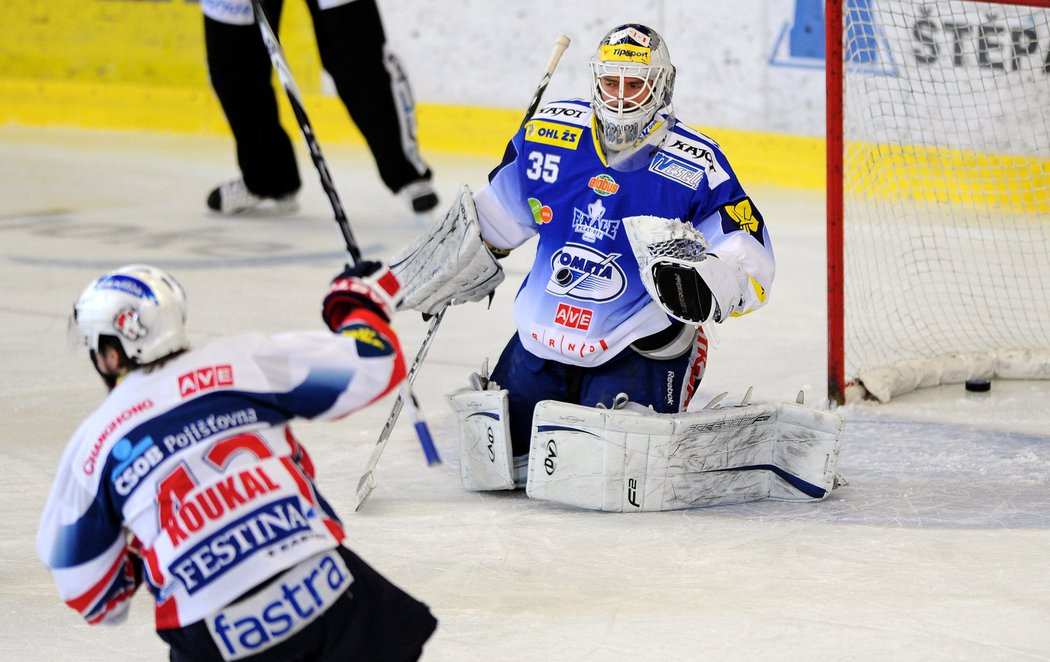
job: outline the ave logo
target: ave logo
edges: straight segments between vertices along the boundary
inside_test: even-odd
[[[195,369],[178,377],[178,384],[180,397],[185,398],[206,391],[218,388],[234,386],[234,379],[231,365],[225,364]]]
[[[593,311],[583,308],[562,303],[559,303],[554,320],[555,323],[565,327],[583,330],[589,329],[593,316]]]

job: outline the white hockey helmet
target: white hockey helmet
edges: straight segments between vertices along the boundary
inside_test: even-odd
[[[597,52],[590,62],[592,74],[592,104],[595,120],[595,128],[606,151],[618,152],[653,143],[652,135],[665,132],[673,119],[671,102],[675,77],[675,68],[671,63],[668,51],[663,39],[655,30],[640,24],[625,24],[612,29],[600,42]]]
[[[149,265],[135,264],[122,267],[100,277],[88,285],[74,305],[73,319],[80,341],[93,352],[99,352],[99,336],[112,336],[121,344],[127,357],[136,364],[146,364],[189,347],[185,329],[187,314],[187,298],[181,285],[167,272]]]

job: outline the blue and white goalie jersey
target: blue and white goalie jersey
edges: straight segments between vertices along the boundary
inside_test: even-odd
[[[694,225],[710,243],[709,253],[739,265],[748,276],[750,285],[738,314],[745,314],[765,304],[774,275],[774,254],[762,216],[745,192],[717,143],[680,123],[672,125],[664,142],[647,163],[628,172],[610,168],[593,132],[590,102],[573,99],[546,104],[511,140],[502,163],[489,175],[489,183],[475,195],[484,240],[497,249],[513,249],[538,234],[536,261],[516,297],[515,316],[519,336],[525,348],[539,357],[573,365],[597,366],[611,359],[635,341],[667,328],[672,322],[646,291],[621,219],[641,214],[674,219]]]

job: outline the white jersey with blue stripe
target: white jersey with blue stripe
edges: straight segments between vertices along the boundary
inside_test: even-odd
[[[338,517],[314,487],[312,463],[287,426],[292,418],[333,419],[365,406],[392,388],[405,373],[398,343],[386,323],[348,320],[340,335],[315,332],[230,337],[176,357],[153,371],[135,370],[125,376],[98,409],[81,424],[67,446],[40,525],[37,552],[52,571],[64,600],[93,624],[123,621],[141,567],[155,600],[157,629],[185,626],[211,614],[269,578],[318,553],[336,547],[345,535]]]
[[[511,249],[538,235],[535,261],[515,300],[515,317],[520,340],[530,352],[542,358],[580,366],[596,366],[608,361],[635,341],[667,328],[672,322],[643,287],[636,258],[621,224],[622,218],[644,215],[681,220],[699,229],[711,245],[708,252],[740,266],[751,282],[738,314],[745,314],[765,304],[774,274],[774,254],[762,215],[747,196],[717,142],[676,121],[649,160],[629,172],[610,168],[592,130],[593,117],[589,102],[577,99],[554,102],[543,107],[511,140],[502,163],[489,175],[489,181],[475,196],[484,240],[497,249]]]

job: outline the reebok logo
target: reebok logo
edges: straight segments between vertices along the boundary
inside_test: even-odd
[[[234,385],[234,379],[231,364],[224,364],[197,369],[179,376],[178,383],[180,397],[185,398],[206,391],[218,388],[230,387]]]

